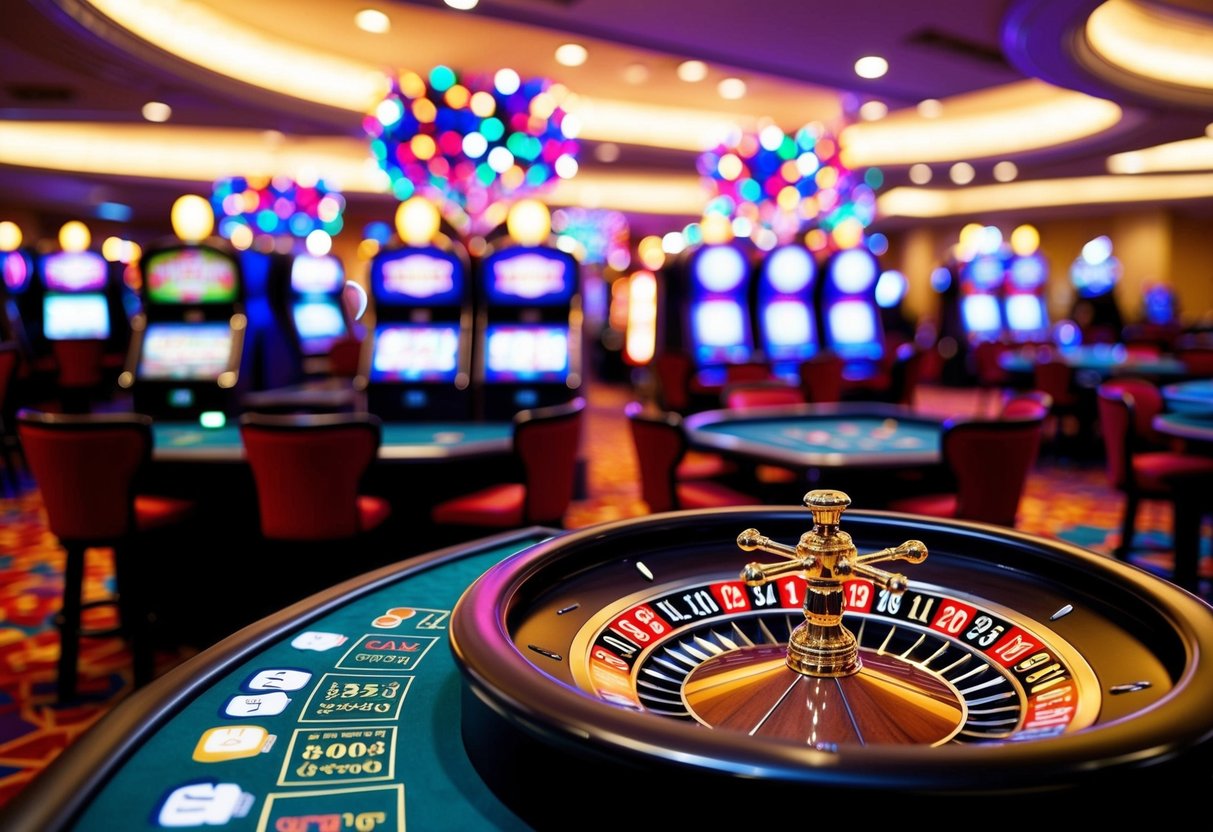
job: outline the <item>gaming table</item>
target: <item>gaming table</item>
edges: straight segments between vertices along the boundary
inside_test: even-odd
[[[234,830],[552,829],[590,811],[711,826],[723,811],[755,811],[767,823],[842,819],[881,809],[946,812],[997,805],[1043,811],[1126,790],[1170,809],[1199,806],[1213,780],[1213,713],[1206,704],[1213,677],[1213,608],[1165,580],[1079,547],[986,525],[872,511],[842,511],[817,496],[811,517],[802,506],[752,507],[651,515],[567,532],[531,528],[405,560],[343,583],[260,621],[185,662],[119,704],[17,796],[0,821],[8,832],[206,827]],[[851,664],[826,672],[790,664],[813,597],[829,606],[814,619],[853,640],[807,641],[809,658],[839,652]],[[755,682],[778,681],[777,697]]]

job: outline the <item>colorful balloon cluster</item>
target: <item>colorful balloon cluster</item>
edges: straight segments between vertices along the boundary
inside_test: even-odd
[[[790,135],[772,124],[755,133],[737,133],[716,147],[699,155],[697,170],[715,193],[705,212],[748,220],[753,226],[771,228],[782,241],[806,231],[805,242],[814,250],[832,251],[856,247],[864,241],[864,230],[874,221],[876,210],[875,190],[884,180],[876,168],[860,173],[849,169],[841,163],[838,141],[821,125],[813,122]]]
[[[461,79],[449,67],[437,66],[425,78],[408,71],[392,79],[389,93],[363,123],[374,157],[390,179],[394,196],[403,201],[416,194],[449,199],[473,217],[482,214],[495,200],[532,194],[559,178],[570,178],[577,173],[576,121],[562,108],[568,90],[545,79],[521,80],[514,70],[502,69],[493,76]]]
[[[218,234],[229,241],[241,235],[305,238],[315,231],[323,231],[331,237],[341,232],[346,199],[338,192],[330,190],[321,179],[306,184],[284,176],[264,178],[234,176],[218,180],[212,186],[211,203],[216,217]]]

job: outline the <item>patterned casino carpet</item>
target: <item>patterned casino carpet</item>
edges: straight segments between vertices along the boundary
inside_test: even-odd
[[[59,753],[130,691],[129,657],[120,639],[87,639],[82,643],[80,701],[71,707],[56,707],[54,695],[55,664],[59,641],[51,622],[60,602],[63,556],[53,536],[46,531],[36,489],[29,482],[20,494],[0,496],[0,806],[6,802]],[[1074,464],[1045,455],[1029,481],[1021,507],[1019,529],[1061,539],[1106,554],[1116,545],[1121,499],[1107,486],[1098,464]],[[596,386],[590,391],[586,441],[588,495],[571,506],[566,521],[571,529],[639,515],[647,510],[638,497],[635,462],[622,410],[632,392],[626,387]],[[1142,507],[1134,561],[1144,568],[1165,575],[1170,567],[1170,509],[1166,504],[1146,503]],[[968,415],[975,411],[971,392],[928,388],[920,391],[917,408],[940,415]],[[110,551],[99,549],[89,551],[85,599],[105,597],[112,588]],[[157,658],[160,672],[187,658],[192,648],[164,649]],[[1202,561],[1202,573],[1213,580],[1213,558]],[[104,607],[92,611],[92,615],[112,615]],[[860,508],[861,495],[852,495]]]

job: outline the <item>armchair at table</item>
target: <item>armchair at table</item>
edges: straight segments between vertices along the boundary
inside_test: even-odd
[[[440,502],[432,507],[429,518],[441,537],[449,537],[451,533],[465,534],[470,530],[502,530],[534,525],[564,528],[566,514],[575,492],[580,440],[586,402],[581,396],[568,402],[518,412],[513,418],[513,452],[520,475],[519,480],[494,484]]]
[[[638,466],[641,496],[651,512],[759,504],[760,499],[714,479],[691,479],[680,476],[680,468],[688,449],[688,440],[679,414],[645,407],[641,402],[630,402],[625,407],[625,415],[628,420]]]
[[[151,417],[135,413],[67,414],[23,409],[17,413],[17,431],[36,486],[44,503],[49,531],[57,537],[66,554],[62,607],[55,620],[61,635],[56,684],[60,702],[76,699],[81,638],[127,637],[133,658],[133,680],[136,688],[151,680],[155,672],[152,621],[154,615],[146,573],[152,560],[166,560],[177,543],[169,535],[180,532],[196,511],[192,500],[140,493],[137,481],[150,462],[153,442]],[[86,552],[106,547],[113,551],[116,594],[108,598],[84,600]],[[101,606],[118,607],[117,625],[90,629],[84,625],[84,611]]]

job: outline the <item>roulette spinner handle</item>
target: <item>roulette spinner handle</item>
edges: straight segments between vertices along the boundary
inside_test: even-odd
[[[845,493],[833,490],[813,490],[804,495],[803,502],[813,513],[814,523],[812,529],[804,533],[795,548],[773,541],[752,528],[744,531],[737,538],[737,545],[745,551],[759,550],[788,559],[772,564],[749,563],[741,573],[741,579],[749,586],[759,586],[784,575],[800,572],[807,581],[807,589],[803,609],[805,621],[793,630],[788,644],[787,665],[805,676],[830,677],[853,675],[862,667],[856,637],[841,623],[844,609],[843,580],[853,576],[865,577],[896,595],[901,595],[909,585],[905,576],[873,567],[871,563],[894,560],[922,563],[928,555],[923,542],[911,539],[898,546],[860,556],[848,533],[839,530],[841,515],[852,501]]]

